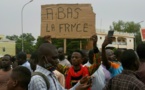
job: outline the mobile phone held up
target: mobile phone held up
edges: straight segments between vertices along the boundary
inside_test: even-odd
[[[114,31],[115,30],[109,30],[108,33],[108,37],[113,37]]]

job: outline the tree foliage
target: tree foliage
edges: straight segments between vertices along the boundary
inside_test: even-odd
[[[135,39],[135,42],[137,45],[141,42],[141,36],[140,31],[141,25],[140,27],[140,22],[136,23],[132,21],[128,22],[125,22],[121,20],[117,21],[119,22],[113,22],[111,27],[110,25],[110,29],[112,29],[116,31],[123,32],[134,33],[136,41]]]
[[[76,50],[80,49],[80,40],[82,42],[82,46],[84,50],[87,43],[87,39],[67,39],[66,44],[67,48],[66,46],[67,52],[66,50],[67,54],[71,54],[74,50]],[[62,39],[52,38],[52,43],[57,47],[55,48],[64,47],[64,39]],[[35,44],[36,50],[44,41],[42,37],[38,37],[37,39],[36,46]]]
[[[110,26],[110,30],[111,29],[118,31],[124,32],[133,33],[139,32],[141,25],[140,27],[140,23],[136,23],[132,21],[130,22],[125,22],[121,20],[117,21],[119,22],[115,22],[111,23],[114,25]]]
[[[67,42],[67,54],[69,54],[69,55],[75,50],[80,50],[80,41],[82,44],[82,49],[87,49],[85,47],[87,43],[87,39],[68,39]]]
[[[35,50],[34,43],[35,38],[29,33],[23,33],[23,39],[24,53],[25,51],[28,55],[29,54]],[[6,36],[7,39],[14,40],[16,43],[16,53],[20,53],[18,52],[22,51],[22,35],[18,36],[17,35],[14,35],[10,36]]]
[[[64,39],[58,39],[54,38],[53,37],[52,42],[57,48],[62,47],[64,47]]]

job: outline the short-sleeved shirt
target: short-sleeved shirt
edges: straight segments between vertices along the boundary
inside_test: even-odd
[[[48,79],[49,83],[50,84],[49,89],[47,89],[47,86],[44,80],[41,76],[37,75],[36,75],[32,77],[30,82],[28,86],[28,90],[61,90],[65,90],[60,84],[55,77],[53,73],[42,67],[38,65],[37,66],[35,72],[40,72],[45,75]],[[79,83],[72,88],[69,90],[75,90],[75,88]]]

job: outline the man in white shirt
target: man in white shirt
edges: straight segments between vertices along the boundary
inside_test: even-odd
[[[17,56],[17,61],[19,66],[20,65],[26,67],[30,70],[31,73],[32,71],[32,70],[30,66],[30,63],[28,62],[26,53],[22,52],[19,52]]]
[[[91,90],[97,90],[95,89],[100,90],[101,90],[105,87],[106,81],[106,77],[105,72],[106,72],[104,67],[101,65],[100,65],[98,69],[99,70],[94,71],[96,72],[91,76],[93,77],[92,81],[92,85]],[[90,50],[88,55],[89,57],[89,61],[85,64],[83,65],[86,66],[91,66],[92,63],[93,65],[93,52],[95,51],[91,50]],[[110,75],[109,71],[108,72]],[[110,79],[110,78],[109,77],[109,79]]]

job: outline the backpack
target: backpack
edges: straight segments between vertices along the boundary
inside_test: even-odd
[[[47,89],[49,90],[50,84],[47,77],[43,74],[40,72],[33,72],[32,75],[32,77],[36,75],[37,75],[41,76],[44,80],[47,86]]]

